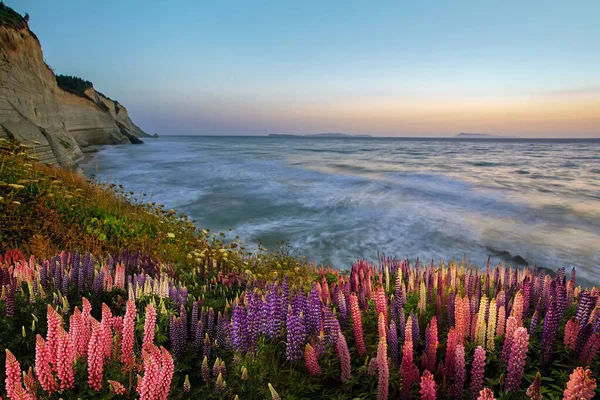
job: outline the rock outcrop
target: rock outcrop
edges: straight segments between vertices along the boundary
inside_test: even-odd
[[[129,143],[143,143],[139,138],[149,136],[131,121],[125,108],[119,103],[99,93],[91,86],[82,93],[74,94],[59,87],[54,73],[45,63],[39,41],[34,33],[30,31],[26,19],[19,21],[0,19],[0,138],[14,139],[26,144],[35,145],[35,152],[40,161],[67,167],[74,166],[83,153],[97,145]],[[11,12],[17,15],[14,11],[3,5],[2,13]]]

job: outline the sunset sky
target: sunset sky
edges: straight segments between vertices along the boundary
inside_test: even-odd
[[[47,63],[60,73],[80,76],[93,82],[98,90],[125,104],[136,123],[149,132],[163,134],[200,134],[257,135],[273,133],[305,133],[328,132],[365,133],[380,136],[451,136],[463,131],[526,137],[600,137],[600,1],[581,1],[325,1],[156,1],[6,0],[6,4],[31,17],[30,25],[41,41]]]

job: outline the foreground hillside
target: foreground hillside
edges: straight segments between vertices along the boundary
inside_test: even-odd
[[[0,396],[12,399],[51,398],[56,399],[99,398],[316,399],[552,398],[589,399],[599,393],[596,383],[600,369],[600,298],[598,289],[577,287],[575,271],[558,270],[554,276],[531,268],[517,269],[504,265],[476,268],[465,261],[431,264],[384,257],[374,261],[360,260],[343,272],[308,265],[285,251],[248,253],[237,239],[224,232],[216,234],[196,229],[192,221],[119,187],[91,181],[76,173],[36,163],[36,147],[0,140],[0,285],[0,350],[7,355],[1,366]]]
[[[84,151],[91,149],[94,145],[128,143],[141,143],[140,137],[149,136],[132,122],[125,107],[118,102],[96,91],[91,83],[75,77],[61,76],[56,77],[54,73],[45,62],[40,43],[36,35],[29,29],[28,20],[0,2],[0,138],[15,139],[28,145],[35,141],[40,142],[38,155],[43,162],[65,166],[73,166]]]

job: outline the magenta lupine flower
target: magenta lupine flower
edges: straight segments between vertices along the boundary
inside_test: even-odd
[[[401,398],[406,400],[410,398],[410,391],[412,387],[419,379],[419,372],[418,367],[414,364],[414,360],[412,336],[412,320],[409,316],[406,326],[405,338],[406,339],[403,345],[403,354],[400,368],[401,374],[401,379],[402,387]]]
[[[535,379],[529,387],[526,392],[526,395],[532,400],[542,400],[541,391],[541,376],[540,372],[536,372],[536,377]]]
[[[350,379],[351,373],[351,359],[346,340],[342,333],[338,331],[338,336],[336,344],[336,354],[340,362],[341,370],[341,381],[344,382]]]
[[[310,344],[306,344],[304,354],[305,361],[306,367],[310,375],[316,376],[321,374],[321,368],[318,362],[317,356],[315,350]]]
[[[134,336],[136,309],[135,303],[131,300],[127,300],[126,313],[123,322],[123,336],[121,346],[121,362],[128,367],[132,367],[134,360],[134,351],[133,353],[135,339]]]
[[[378,400],[387,400],[388,396],[389,382],[389,369],[387,359],[387,346],[385,337],[380,337],[379,342],[377,354],[377,361],[379,374],[378,387]],[[383,313],[380,314],[380,319],[384,319]]]
[[[504,363],[508,362],[512,349],[513,335],[517,327],[517,320],[512,316],[507,319],[506,333],[501,358]]]
[[[43,390],[51,393],[57,390],[57,386],[53,375],[50,363],[50,357],[46,342],[39,333],[36,337],[36,357],[35,361],[36,375]]]
[[[387,299],[382,285],[378,285],[374,295],[376,315],[383,313],[384,317],[384,323],[385,321],[384,328],[387,324],[388,317],[387,312]]]
[[[126,391],[126,390],[125,386],[121,383],[117,381],[111,380],[106,381],[108,382],[110,386],[112,391],[117,395],[124,395]]]
[[[564,340],[565,347],[569,348],[571,350],[575,350],[577,336],[579,332],[579,325],[575,317],[572,317],[567,323],[565,327],[565,331]]]
[[[360,358],[364,358],[366,355],[366,346],[365,344],[362,326],[362,320],[357,298],[354,292],[351,295],[351,313],[353,324],[354,335],[357,352]]]
[[[420,385],[420,394],[422,400],[436,400],[436,385],[433,376],[429,370],[425,370],[421,378]]]
[[[455,350],[457,343],[457,334],[455,328],[451,327],[449,331],[446,346],[445,371],[446,380],[449,382],[454,375],[455,365]]]
[[[505,388],[509,391],[517,391],[520,387],[525,364],[529,341],[529,336],[527,331],[524,327],[519,327],[514,332],[506,381]]]
[[[596,387],[596,381],[590,369],[588,368],[584,370],[582,367],[577,367],[570,376],[570,380],[568,381],[566,390],[564,392],[563,400],[589,400],[593,398]]]
[[[47,323],[48,327],[46,339],[46,350],[47,352],[54,371],[57,371],[57,358],[58,344],[59,340],[58,333],[62,325],[62,322],[60,317],[53,307],[49,304],[47,307]]]
[[[455,369],[453,391],[452,389],[453,395],[457,398],[462,398],[464,386],[466,380],[465,357],[464,346],[461,344],[457,344],[455,351]]]
[[[504,335],[505,331],[506,319],[506,313],[505,306],[502,306],[498,308],[497,320],[496,335],[497,336],[499,336]]]
[[[493,394],[492,390],[488,388],[484,388],[483,390],[479,392],[479,397],[477,397],[477,400],[495,400],[494,394]]]
[[[383,313],[379,313],[378,316],[378,330],[379,338],[387,338],[387,334],[386,323],[385,318]]]
[[[474,398],[483,388],[484,369],[486,360],[486,351],[479,345],[475,350],[471,373],[471,381],[470,390]]]
[[[100,391],[102,387],[102,381],[104,361],[103,346],[103,333],[101,325],[94,319],[92,319],[92,333],[88,350],[88,383],[91,389],[95,391]]]
[[[598,353],[600,349],[600,332],[596,332],[590,336],[582,350],[580,358],[581,362],[585,365],[590,365]]]

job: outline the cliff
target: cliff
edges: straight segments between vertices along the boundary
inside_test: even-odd
[[[54,73],[44,62],[41,46],[35,34],[31,32],[25,19],[19,20],[20,16],[8,7],[1,5],[0,16],[0,138],[14,139],[29,145],[35,145],[36,154],[41,162],[66,166],[73,166],[86,150],[95,145],[130,143],[142,143],[140,137],[149,136],[131,121],[125,107],[95,90],[91,84],[84,92],[76,94],[59,87]]]

